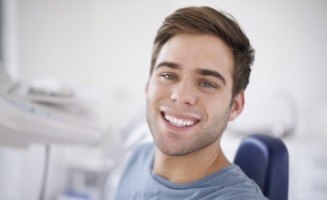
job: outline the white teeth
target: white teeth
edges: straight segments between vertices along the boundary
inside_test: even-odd
[[[193,125],[194,122],[190,120],[185,120],[176,118],[167,114],[164,115],[164,116],[166,120],[170,122],[172,125],[180,127],[189,126]]]

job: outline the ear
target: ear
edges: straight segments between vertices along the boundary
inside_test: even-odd
[[[245,100],[244,95],[244,91],[242,91],[240,92],[234,96],[231,103],[232,105],[231,104],[231,109],[229,117],[229,121],[232,121],[237,118],[242,111],[244,107]]]

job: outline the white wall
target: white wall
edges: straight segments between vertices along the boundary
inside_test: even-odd
[[[44,157],[45,159],[44,151],[44,147],[41,145],[33,145],[29,148],[16,148],[14,149],[2,146],[0,146],[0,176],[2,177],[0,181],[0,199],[3,200],[24,200],[22,199],[31,200],[38,199],[42,185],[41,184],[42,180],[42,176],[44,172]]]
[[[17,2],[12,0],[1,0],[2,8],[1,12],[2,26],[2,32],[1,36],[2,36],[0,44],[1,44],[3,60],[0,60],[0,69],[2,74],[4,69],[10,77],[14,80],[18,79],[19,75],[18,50],[18,32],[17,28],[18,24],[16,23],[18,17],[17,10],[18,12],[17,6]]]
[[[326,119],[326,112],[322,112],[317,118],[316,113],[322,108],[326,111],[327,93],[325,86],[327,82],[325,78],[327,58],[327,41],[325,37],[327,33],[327,2],[322,0],[306,1],[276,1],[272,2],[255,0],[247,1],[238,0],[232,1],[174,1],[156,1],[144,0],[140,1],[84,0],[50,0],[46,1],[36,0],[18,0],[19,26],[19,52],[20,74],[22,79],[29,80],[42,77],[56,77],[66,82],[81,85],[94,85],[106,96],[104,109],[110,125],[120,122],[126,117],[126,113],[133,113],[144,101],[144,85],[147,79],[152,43],[155,33],[164,18],[178,7],[189,5],[210,5],[233,14],[243,27],[256,50],[256,57],[250,84],[247,91],[247,104],[244,113],[236,122],[237,127],[248,129],[277,122],[289,121],[289,108],[278,100],[286,95],[295,100],[300,112],[300,120],[303,129],[312,132],[325,134],[320,131],[324,125],[321,118]]]

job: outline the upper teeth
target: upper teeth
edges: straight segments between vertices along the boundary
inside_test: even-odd
[[[167,120],[172,124],[176,126],[182,127],[183,126],[189,126],[193,125],[194,122],[190,120],[185,120],[176,118],[167,114],[164,115],[164,116],[166,120]]]

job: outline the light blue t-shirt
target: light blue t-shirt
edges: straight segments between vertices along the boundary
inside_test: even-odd
[[[153,166],[154,150],[154,144],[146,144],[137,148],[132,156],[120,181],[115,199],[118,200],[141,200],[145,199],[158,200],[211,200],[215,199],[224,200],[266,200],[257,185],[243,173],[239,167],[233,164],[217,172],[190,183],[184,184],[180,184],[174,183],[153,173],[152,166]]]

